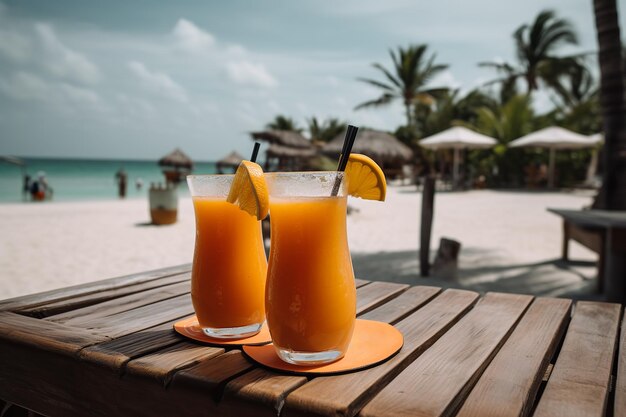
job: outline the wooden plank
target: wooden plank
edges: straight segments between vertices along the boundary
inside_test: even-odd
[[[46,311],[42,306],[58,302],[60,307],[54,313],[62,312],[62,307],[73,304],[70,300],[74,298],[85,296],[80,306],[88,305],[93,300],[101,301],[119,296],[120,289],[127,286],[131,286],[156,280],[170,276],[177,275],[191,271],[190,263],[183,265],[145,272],[78,285],[35,294],[28,295],[11,299],[0,301],[0,311],[17,311],[33,315]],[[93,297],[85,297],[89,295],[93,295]],[[130,288],[131,291],[137,290]]]
[[[356,288],[357,288],[361,287],[370,283],[370,281],[360,279],[356,279],[355,277],[355,284]]]
[[[617,374],[615,384],[615,390],[614,413],[615,416],[626,416],[626,315],[622,322],[619,347],[617,355]]]
[[[80,352],[81,359],[106,367],[120,374],[124,373],[126,364],[132,359],[140,357],[178,343],[186,339],[179,335],[173,330],[172,326],[178,319],[169,322],[131,334],[123,336],[113,340],[91,346],[84,349]]]
[[[44,322],[41,320],[9,312],[0,312],[0,342],[8,342],[35,346],[47,349],[54,352],[73,355],[79,351],[82,347],[97,343],[108,339],[106,336],[93,334],[90,332],[65,326],[60,324]]]
[[[92,333],[106,335],[111,338],[115,338],[153,327],[178,318],[182,318],[191,315],[194,311],[191,302],[191,297],[187,294],[117,314],[93,320],[83,324],[80,327],[91,331]]]
[[[289,393],[307,381],[306,377],[281,375],[264,369],[257,369],[251,376],[246,374],[229,382],[224,388],[222,400],[219,404],[221,409],[227,410],[227,414],[249,413],[255,405],[255,413],[259,415],[278,415],[283,406],[284,400]],[[403,286],[391,285],[373,287],[379,290],[374,293],[366,289],[377,283],[373,283],[364,287],[357,289],[357,299],[366,298],[367,302],[362,302],[357,309],[357,316],[377,300],[389,300],[389,294],[398,294],[399,289],[404,290]],[[398,310],[403,315],[403,309],[387,309],[388,316],[379,315],[380,320],[391,322],[398,319]],[[424,304],[423,297],[416,297],[415,302]],[[399,298],[395,298],[388,302],[392,303]],[[430,294],[431,290],[427,289],[424,291]],[[403,305],[406,300],[399,300]],[[261,400],[261,405],[254,403]]]
[[[199,345],[188,342],[182,342],[175,345],[160,350],[156,352],[131,361],[126,366],[126,374],[130,375],[147,377],[157,380],[165,386],[169,384],[171,377],[176,371],[196,364],[202,360],[215,357],[224,353],[224,349]]]
[[[185,281],[140,292],[81,308],[50,316],[45,319],[71,326],[79,326],[84,325],[90,321],[103,318],[140,307],[186,294],[190,292],[190,283],[186,279]]]
[[[447,290],[423,307],[395,325],[404,335],[404,345],[401,351],[389,361],[374,368],[356,373],[334,376],[316,378],[292,392],[287,397],[283,412],[283,416],[318,416],[333,415],[352,416],[358,413],[365,403],[388,383],[462,317],[478,298],[478,293],[458,290]],[[377,310],[388,310],[385,305]],[[380,319],[385,319],[381,314]]]
[[[30,316],[44,318],[66,313],[70,314],[74,311],[91,306],[96,306],[101,303],[131,295],[136,295],[140,296],[143,292],[164,287],[178,283],[186,283],[189,287],[190,273],[183,273],[165,277],[134,285],[130,285],[106,291],[96,293],[92,293],[31,308],[21,309],[19,312]]]
[[[393,324],[398,321],[404,318],[414,311],[433,299],[438,294],[441,292],[441,288],[426,286],[416,286],[410,288],[395,298],[377,308],[359,316],[362,319],[381,321],[385,321]]]
[[[202,395],[211,394],[215,401],[218,401],[227,382],[239,376],[252,369],[255,366],[243,356],[240,350],[231,350],[219,356],[205,360],[200,361],[197,365],[189,367],[174,374],[169,390],[178,390],[192,392]]]
[[[179,342],[185,339],[172,331],[172,325],[183,317],[193,314],[193,309],[190,302],[182,302],[181,306],[183,315],[139,330],[136,328],[146,326],[146,320],[141,321],[139,326],[134,322],[137,318],[142,319],[147,316],[150,320],[150,324],[154,322],[154,312],[165,311],[167,317],[180,314],[181,310],[177,310],[176,306],[159,304],[147,306],[151,311],[142,310],[125,312],[122,316],[116,315],[110,318],[101,318],[88,323],[80,323],[85,327],[97,332],[107,334],[116,339],[88,347],[81,352],[81,356],[84,360],[99,364],[120,373],[124,373],[126,364],[133,359],[146,355]],[[159,318],[156,322],[160,322],[163,318]],[[393,287],[394,292],[397,287]]]
[[[621,310],[621,306],[617,304],[590,302],[578,302],[575,307],[574,314],[550,378],[536,408],[534,416],[566,416],[570,417],[585,416],[604,416],[606,407]]]
[[[536,395],[549,364],[565,330],[571,312],[571,300],[540,298],[534,301],[507,341],[495,357],[473,389],[456,417],[510,417],[527,416],[532,409]]]
[[[406,368],[361,410],[361,416],[451,416],[495,354],[532,300],[531,296],[508,294],[488,293],[473,309],[418,358]]]
[[[216,398],[220,398],[226,383],[242,374],[254,366],[238,351],[232,351],[220,356],[204,361],[195,366],[176,373],[168,389],[189,389],[199,392],[212,392]],[[432,299],[441,289],[433,287],[413,287],[382,306],[359,317],[394,322],[407,315]]]
[[[357,305],[357,314],[361,314],[371,310],[383,304],[389,300],[397,296],[408,288],[410,285],[385,282],[373,282],[365,286],[358,288]]]
[[[265,369],[257,368],[229,382],[225,386],[222,399],[218,404],[219,415],[232,416],[244,416],[253,415],[257,417],[264,416],[275,417],[280,415],[284,399],[290,392],[307,382],[307,378],[303,376],[292,376],[276,373]]]
[[[0,391],[6,400],[50,417],[121,416],[146,417],[159,416],[215,416],[216,406],[214,401],[209,395],[188,395],[182,391],[172,392],[149,378],[130,376],[122,378],[117,374],[94,364],[82,362],[73,357],[56,353],[34,346],[20,345],[10,342],[0,341]]]

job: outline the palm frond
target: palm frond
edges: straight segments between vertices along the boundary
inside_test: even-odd
[[[395,96],[388,94],[383,94],[382,96],[377,99],[372,100],[364,102],[358,105],[354,108],[354,110],[358,110],[363,108],[372,107],[378,107],[382,106],[387,105],[392,102],[394,98],[397,98]]]
[[[381,71],[386,76],[388,80],[392,82],[396,87],[401,88],[402,86],[399,80],[394,77],[387,69],[380,64],[379,63],[375,63],[371,65],[377,69]]]
[[[358,77],[357,80],[380,88],[387,91],[392,92],[394,91],[394,88],[391,86],[382,82],[377,81],[372,79]]]

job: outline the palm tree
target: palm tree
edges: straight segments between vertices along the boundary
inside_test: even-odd
[[[534,114],[529,95],[517,95],[510,100],[503,107],[494,109],[486,107],[478,109],[476,122],[468,126],[493,138],[498,139],[501,144],[505,145],[509,142],[515,139],[531,132],[533,128]]]
[[[592,99],[598,94],[598,89],[594,78],[590,70],[582,63],[575,59],[565,60],[558,62],[553,62],[545,66],[542,70],[543,78],[546,83],[556,94],[559,100],[557,107],[564,109],[571,109]],[[563,66],[559,64],[565,62]]]
[[[602,188],[595,206],[609,210],[626,210],[626,154],[626,105],[624,95],[624,73],[619,24],[616,0],[594,0],[595,21],[598,35],[600,72],[601,78],[600,98],[604,127],[605,144],[604,149],[604,175]]]
[[[303,129],[298,127],[296,122],[292,118],[282,115],[277,115],[274,120],[266,124],[266,128],[274,130],[280,130],[293,131],[301,133]]]
[[[495,109],[498,103],[491,97],[479,90],[473,90],[461,98],[458,89],[450,91],[441,95],[434,105],[430,106],[417,104],[415,108],[415,120],[417,132],[420,137],[425,137],[435,134],[448,128],[454,124],[458,124],[462,122],[471,123],[475,123],[479,109],[484,108]]]
[[[516,46],[517,66],[505,63],[484,62],[478,65],[494,68],[505,77],[495,81],[511,82],[511,80],[524,79],[526,83],[528,93],[538,89],[538,81],[541,77],[542,66],[563,59],[554,55],[555,50],[566,44],[578,44],[578,39],[573,27],[567,20],[557,18],[552,10],[543,10],[535,19],[531,25],[525,24],[521,25],[513,34]]]
[[[311,136],[311,140],[315,140],[324,142],[328,142],[345,131],[347,127],[347,123],[335,118],[330,118],[321,122],[315,117],[308,120],[308,129]]]
[[[447,89],[437,88],[427,88],[426,85],[438,74],[447,69],[449,65],[435,64],[435,53],[428,58],[426,56],[427,44],[412,45],[405,49],[399,46],[397,53],[390,49],[390,54],[394,68],[390,71],[378,63],[374,63],[373,67],[382,72],[387,81],[381,81],[365,78],[359,78],[359,80],[381,89],[383,93],[379,98],[364,102],[355,107],[355,110],[367,107],[376,107],[390,104],[394,100],[401,99],[405,108],[408,127],[413,125],[413,109],[416,103],[432,104],[436,96]]]
[[[530,95],[515,95],[502,107],[483,107],[478,109],[476,121],[472,123],[462,123],[467,127],[497,139],[500,143],[487,156],[483,155],[480,159],[483,166],[478,169],[491,175],[493,167],[497,168],[495,181],[501,184],[512,185],[521,185],[523,178],[524,167],[529,163],[529,155],[522,149],[514,149],[507,147],[508,142],[531,132],[537,127],[534,112],[532,108]]]

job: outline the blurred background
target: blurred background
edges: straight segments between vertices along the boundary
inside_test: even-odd
[[[387,204],[353,201],[349,220],[350,242],[356,271],[363,278],[466,287],[556,295],[595,294],[597,252],[573,241],[573,263],[561,261],[562,219],[546,211],[549,207],[580,209],[591,206],[601,183],[603,142],[599,87],[600,71],[592,0],[462,1],[419,2],[403,1],[288,2],[110,1],[102,3],[65,0],[50,2],[0,1],[0,157],[0,279],[0,298],[190,261],[193,250],[193,211],[185,184],[179,183],[187,173],[228,172],[252,151],[252,138],[263,142],[259,159],[266,169],[334,169],[338,153],[332,141],[342,139],[348,123],[361,127],[362,150],[382,166],[392,187]],[[418,262],[423,177],[436,179],[432,260],[440,237],[451,237],[463,243],[456,273],[419,279]],[[558,147],[552,155],[548,146],[510,147],[511,141],[555,125],[589,138],[589,145]],[[490,146],[421,146],[420,140],[459,126],[494,139]],[[155,198],[176,212],[174,225],[155,227]],[[152,197],[156,192],[170,189],[173,197]],[[626,26],[622,9],[618,25]]]

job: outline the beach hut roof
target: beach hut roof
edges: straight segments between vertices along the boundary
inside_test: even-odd
[[[310,158],[316,156],[317,152],[314,148],[297,148],[279,145],[277,144],[271,144],[267,149],[265,154],[269,157],[281,157],[304,158]]]
[[[237,152],[236,151],[232,151],[232,152],[218,161],[217,161],[216,165],[221,166],[238,166],[244,158]]]
[[[351,152],[364,154],[369,156],[376,160],[381,161],[401,160],[408,161],[412,159],[414,155],[412,150],[393,136],[385,132],[369,129],[360,129]],[[326,154],[336,156],[341,152],[344,140],[345,133],[342,133],[326,144],[321,150]]]
[[[163,157],[158,161],[158,166],[164,166],[177,168],[181,168],[192,169],[193,163],[191,159],[184,153],[178,147],[175,150]]]
[[[497,144],[497,140],[488,136],[476,132],[461,126],[456,126],[420,140],[418,145],[431,149],[452,149],[475,148],[488,148]]]
[[[299,132],[282,130],[266,130],[268,131],[254,132],[251,133],[252,138],[256,140],[265,141],[271,144],[275,144],[293,148],[308,148],[312,147],[312,143],[303,136]]]

